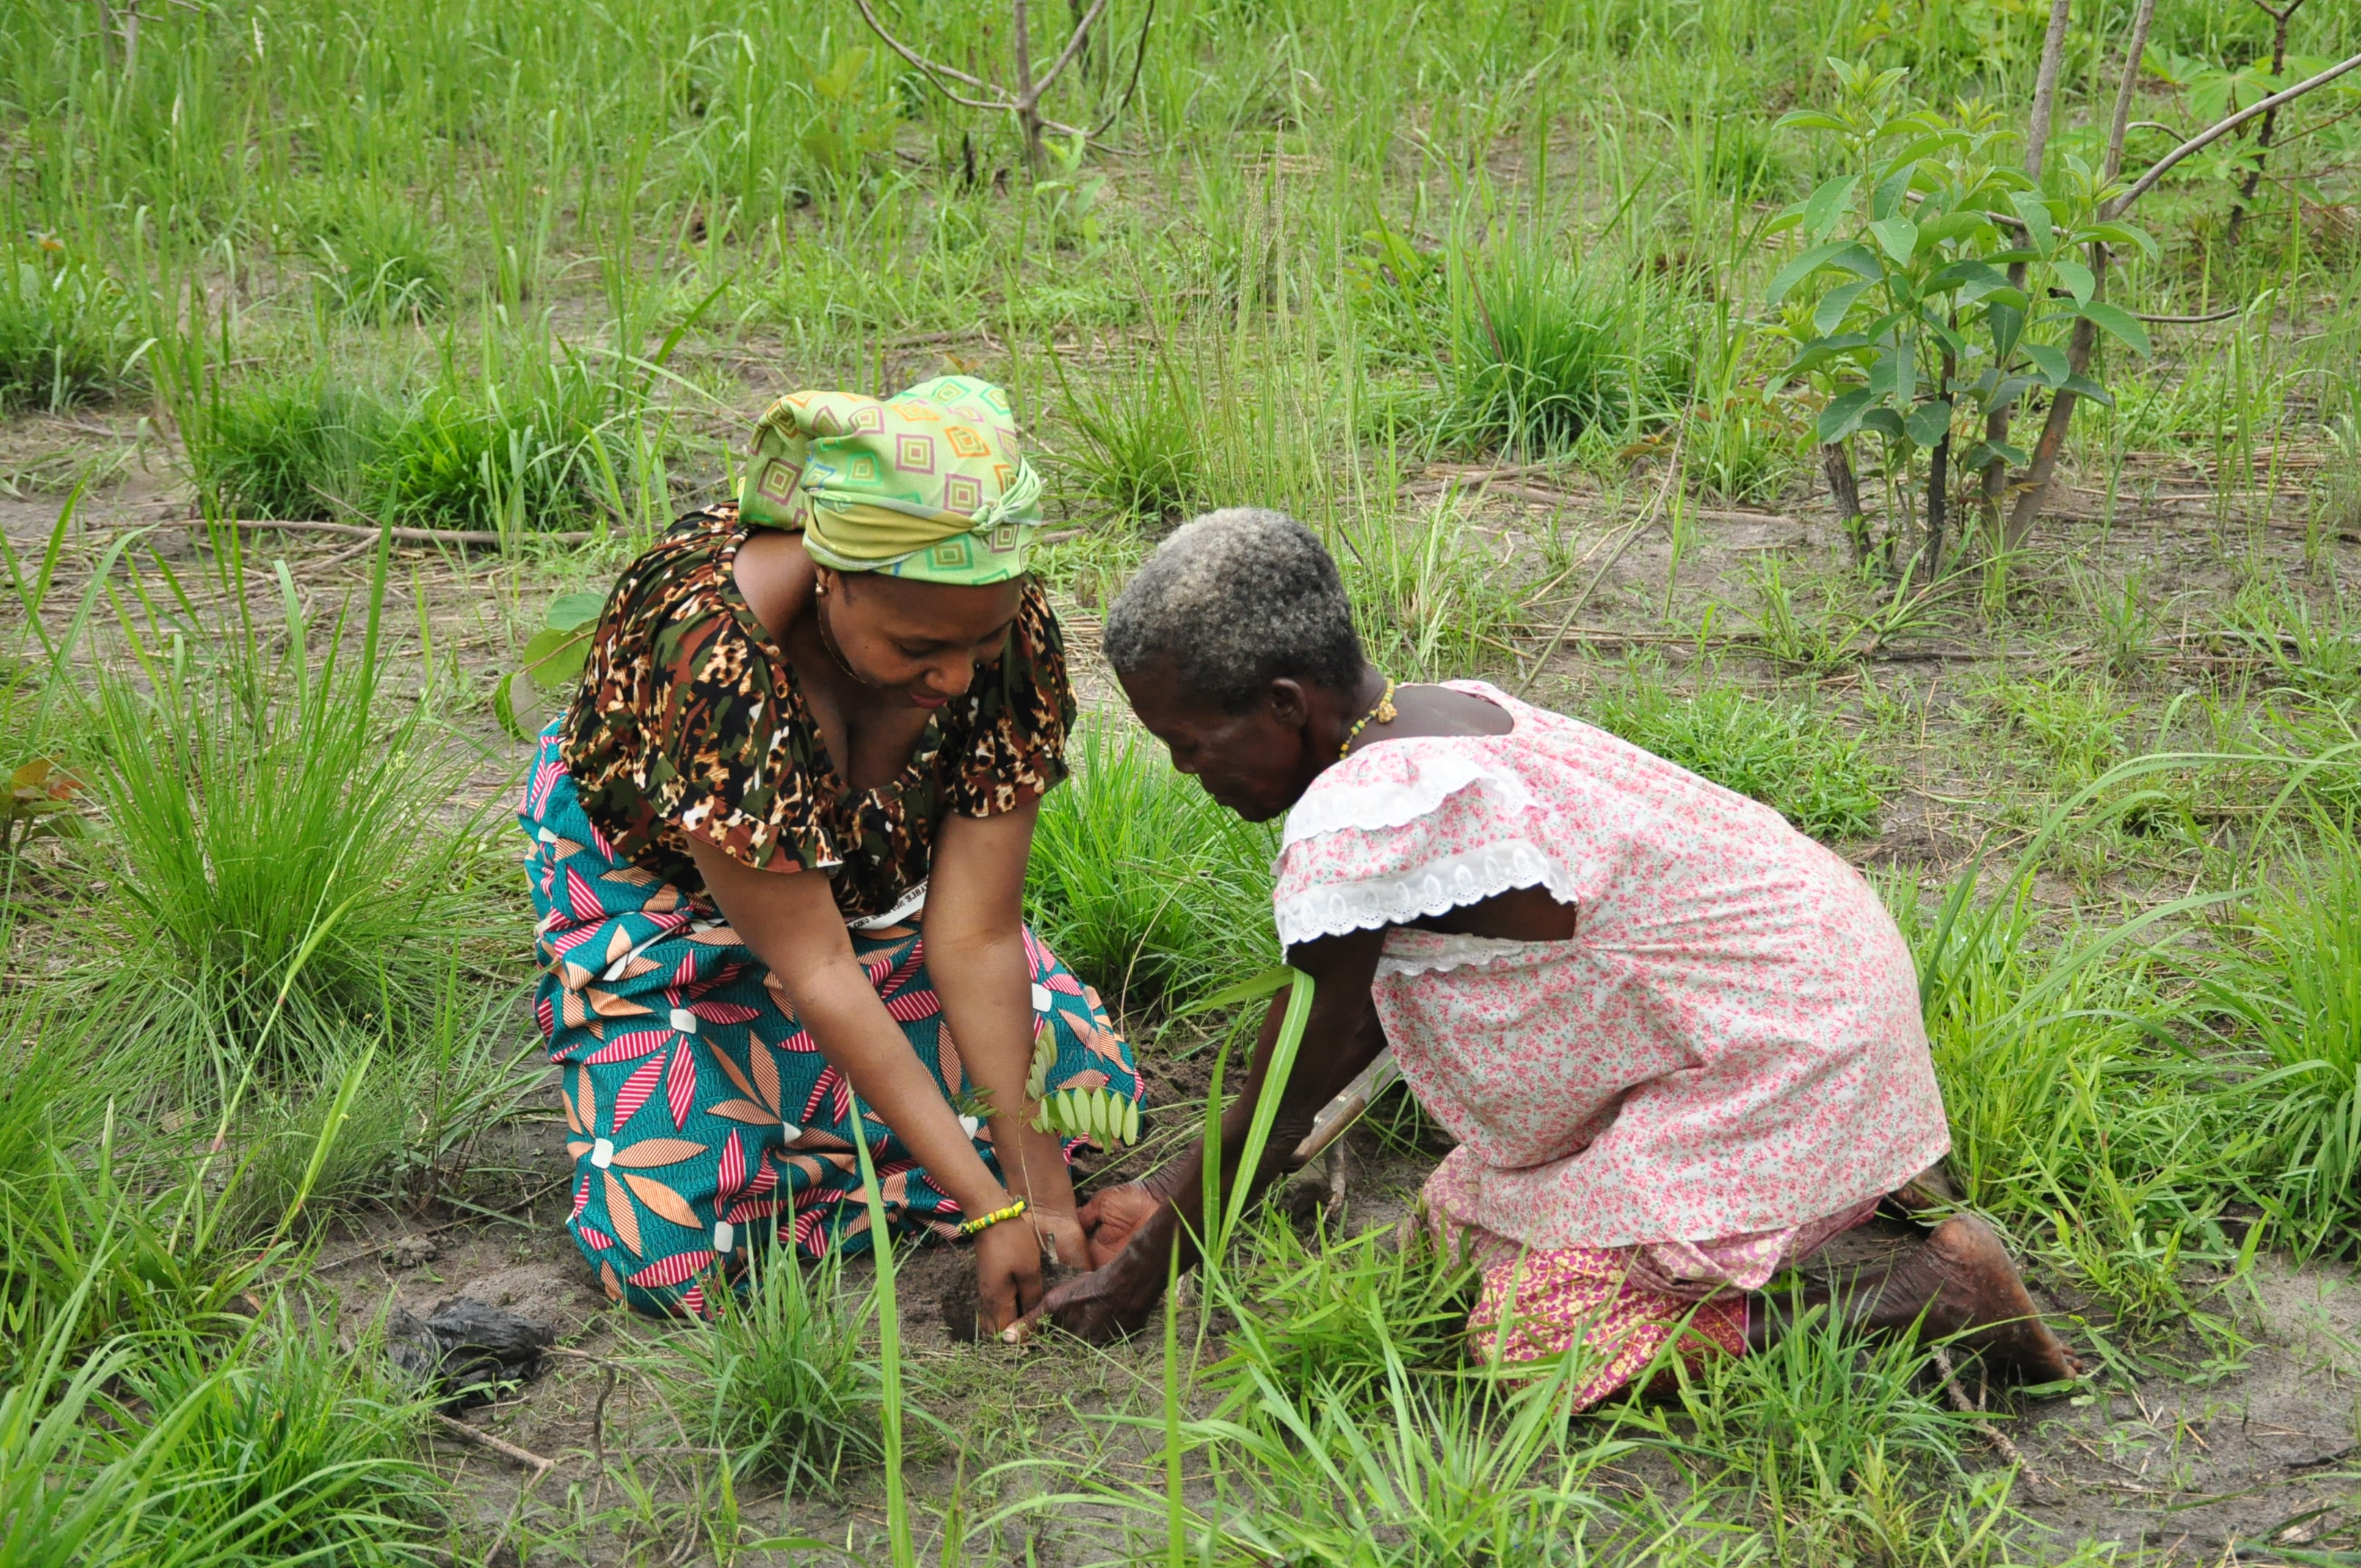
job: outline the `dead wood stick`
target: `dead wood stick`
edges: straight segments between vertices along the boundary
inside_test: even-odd
[[[1978,1430],[2006,1462],[2024,1473],[2029,1484],[2037,1486],[2047,1484],[2047,1477],[2030,1464],[2014,1441],[1995,1426],[1979,1422]],[[1955,1409],[1965,1414],[1983,1414],[1982,1408],[1970,1401],[1959,1382],[1948,1349],[1938,1347],[1934,1354],[1935,1363],[1941,1376],[1946,1394]]]
[[[440,1427],[452,1435],[487,1450],[534,1472],[536,1478],[555,1467],[555,1462],[536,1454],[447,1415],[437,1412],[434,1419]]]
[[[2178,146],[2151,166],[2130,188],[2101,207],[2101,217],[2110,221],[2121,215],[2176,165],[2256,117],[2275,113],[2277,109],[2361,67],[2361,54],[2355,54],[2297,83],[2256,102],[2246,109],[2231,115]]]
[[[502,535],[490,532],[394,527],[384,531],[373,526],[315,521],[238,520],[185,520],[178,525],[196,530],[216,526],[255,532],[312,532],[373,541],[384,532],[397,543],[439,544],[467,547],[500,547],[504,542]],[[557,543],[577,544],[590,542],[596,535],[590,531],[533,534]]]
[[[529,1211],[544,1198],[566,1185],[570,1178],[561,1178],[544,1185],[525,1198],[500,1210],[477,1212],[415,1232],[401,1232],[344,1257],[313,1266],[309,1272],[316,1274],[340,1268],[379,1255],[408,1240],[433,1235],[478,1222],[486,1217],[502,1218]]]
[[[1312,1129],[1296,1147],[1292,1158],[1296,1166],[1305,1165],[1323,1152],[1400,1074],[1389,1048],[1382,1051],[1316,1114]]]
[[[1686,434],[1685,425],[1675,437],[1667,463],[1664,477],[1641,517],[1624,532],[1606,560],[1569,606],[1556,630],[1539,651],[1520,683],[1518,696],[1529,692],[1552,656],[1555,653],[1579,612],[1635,540],[1651,526],[1684,472],[1682,454]]]

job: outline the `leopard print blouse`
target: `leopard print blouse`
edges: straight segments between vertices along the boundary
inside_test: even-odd
[[[950,812],[980,817],[1005,812],[1065,778],[1064,740],[1076,714],[1059,626],[1038,581],[1028,581],[1002,656],[978,669],[968,694],[935,713],[901,773],[879,788],[853,795],[839,776],[787,660],[742,598],[734,577],[735,554],[751,530],[726,503],[685,516],[620,575],[596,628],[581,684],[563,727],[563,754],[590,819],[627,859],[696,897],[704,890],[686,849],[691,835],[756,869],[830,872],[838,907],[850,919],[884,914],[928,876],[936,826]]]

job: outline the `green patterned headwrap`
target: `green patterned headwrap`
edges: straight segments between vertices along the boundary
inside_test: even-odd
[[[741,514],[749,522],[803,532],[812,559],[829,567],[965,586],[998,583],[1023,575],[1039,517],[1040,479],[1018,450],[1011,405],[1004,389],[973,378],[945,377],[921,383],[884,400],[845,392],[802,390],[780,398],[760,421],[740,498]]]

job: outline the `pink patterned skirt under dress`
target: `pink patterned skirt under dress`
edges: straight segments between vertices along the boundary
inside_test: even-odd
[[[1528,1248],[1497,1233],[1452,1220],[1449,1211],[1463,1198],[1447,1164],[1426,1186],[1426,1211],[1438,1241],[1451,1256],[1464,1254],[1481,1269],[1478,1298],[1467,1319],[1467,1354],[1479,1365],[1507,1366],[1552,1361],[1581,1346],[1582,1365],[1574,1372],[1569,1398],[1576,1410],[1593,1407],[1664,1361],[1666,1347],[1690,1365],[1715,1354],[1742,1355],[1748,1349],[1750,1296],[1782,1271],[1797,1266],[1836,1236],[1867,1220],[1877,1207],[1875,1198],[1820,1221],[1759,1234],[1704,1242],[1667,1242],[1621,1247]]]

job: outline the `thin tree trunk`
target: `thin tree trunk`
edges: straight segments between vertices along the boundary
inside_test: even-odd
[[[2028,128],[2026,162],[2027,172],[2038,179],[2044,164],[2047,145],[2053,125],[2058,79],[2061,71],[2064,48],[2069,30],[2070,0],[2054,0],[2037,76],[2034,102]]]
[[[2021,548],[2046,501],[2070,420],[2076,395],[2060,388],[2054,394],[2041,432],[2017,490],[2003,538],[2004,549]],[[2113,110],[2102,178],[2102,185],[2112,183],[2120,172],[2131,107],[2157,0],[2138,0],[2126,49],[2126,57]],[[2096,345],[2097,329],[2088,319],[2075,322],[2068,347],[2069,368],[2076,376],[2086,372]],[[2108,254],[2101,243],[2090,247],[2090,266],[2094,278],[2093,300],[2103,298]],[[1986,494],[1996,503],[1998,498],[1987,475]]]
[[[2274,137],[2278,109],[2274,108],[2265,114],[2258,131],[2254,165],[2243,181],[2238,199],[2233,203],[2227,232],[2227,244],[2235,248],[2263,176],[2265,160]],[[2257,0],[2257,5],[2273,17],[2275,24],[2270,71],[2275,80],[2284,71],[2288,36],[2292,16],[2306,0],[2290,0],[2283,9],[2274,10]]]
[[[2034,102],[2028,126],[2025,169],[2037,184],[2044,171],[2047,143],[2053,128],[2057,86],[2069,29],[2070,0],[2054,0],[2037,76]],[[2001,501],[2007,486],[2006,459],[1995,456],[1986,462],[1982,472],[1982,507],[1987,533],[1997,532]],[[2007,441],[2012,421],[2012,410],[2003,407],[1985,414],[1984,440],[1994,447]],[[2011,287],[2022,291],[2027,272],[2026,263],[2011,263],[2007,274]]]
[[[1851,545],[1854,566],[1866,565],[1871,552],[1867,522],[1861,502],[1859,482],[1843,443],[1824,443],[1819,449],[1821,465],[1836,510]]]
[[[1939,579],[1947,534],[1949,467],[1951,443],[1949,431],[1932,450],[1927,499],[1925,558],[1927,580],[1931,583]]]
[[[1028,171],[1038,179],[1042,166],[1041,117],[1033,97],[1030,50],[1028,0],[1012,0],[1013,43],[1015,57],[1015,81],[1018,119]]]

